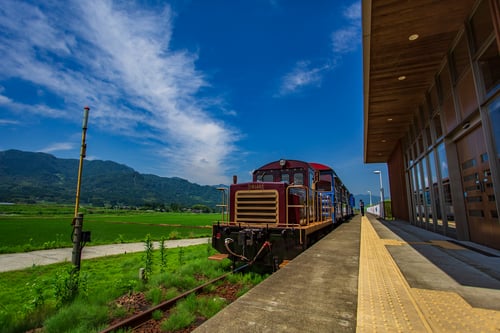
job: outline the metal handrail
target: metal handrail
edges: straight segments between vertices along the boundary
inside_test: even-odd
[[[222,200],[221,204],[217,204],[216,207],[221,207],[222,221],[220,222],[227,222],[229,221],[228,214],[228,199],[227,188],[220,187],[216,189],[220,191],[221,191],[222,196]]]

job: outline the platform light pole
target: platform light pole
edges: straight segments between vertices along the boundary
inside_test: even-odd
[[[366,191],[369,193],[369,203],[371,207],[372,205],[372,194],[370,190]]]
[[[375,171],[374,170],[374,174],[379,174],[380,178],[380,217],[383,219],[385,219],[384,202],[384,194],[382,178],[382,172],[379,170]]]
[[[83,214],[78,212],[79,208],[80,194],[82,173],[83,167],[83,161],[86,156],[86,134],[87,130],[88,118],[90,108],[87,106],[84,107],[84,114],[82,128],[82,135],[80,155],[77,184],[76,194],[75,209],[73,223],[73,240],[72,263],[78,271],[80,269],[82,246],[82,238],[83,218]]]

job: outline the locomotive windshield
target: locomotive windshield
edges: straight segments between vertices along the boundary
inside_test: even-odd
[[[266,170],[261,172],[256,172],[255,177],[255,181],[260,182],[282,182],[290,184],[299,185],[304,185],[304,174],[302,170],[298,171],[299,170]]]

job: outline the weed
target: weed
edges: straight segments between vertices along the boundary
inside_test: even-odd
[[[167,263],[166,250],[165,244],[165,240],[164,236],[162,236],[160,242],[160,272],[162,273],[165,271]]]
[[[158,321],[162,319],[163,317],[163,312],[159,310],[157,310],[152,313],[152,317],[153,319]]]
[[[166,290],[165,295],[165,299],[167,300],[172,299],[176,297],[180,294],[179,291],[175,288],[170,288]]]
[[[45,303],[46,297],[44,293],[45,286],[42,285],[38,280],[34,282],[30,284],[32,285],[28,284],[28,285],[33,295],[29,303],[29,307],[34,310],[40,307]]]
[[[190,326],[194,322],[196,318],[194,314],[188,309],[181,306],[181,302],[172,312],[168,318],[160,324],[163,331],[172,331],[179,330],[186,327]]]
[[[158,287],[155,287],[146,292],[146,299],[151,302],[155,305],[159,304],[162,300],[163,294],[162,289]]]
[[[171,240],[179,239],[181,238],[179,232],[176,230],[169,232],[169,237],[167,237]]]
[[[183,247],[178,247],[179,251],[178,252],[178,260],[179,266],[181,266],[182,267],[184,263],[184,251]]]
[[[71,304],[63,308],[55,315],[44,322],[44,332],[70,332],[80,331],[82,332],[95,330],[98,327],[106,322],[108,318],[108,312],[106,306],[90,304],[86,301],[79,299]]]
[[[117,243],[121,243],[121,244],[125,243],[125,239],[123,234],[118,234],[118,238],[116,240]]]
[[[220,297],[199,297],[197,300],[197,312],[205,318],[210,318],[222,309],[227,304],[226,300]]]
[[[136,287],[138,282],[136,280],[130,279],[128,280],[122,279],[118,280],[114,283],[114,287],[115,285],[117,289],[122,290],[123,290],[123,292],[127,294],[131,294],[134,290]]]
[[[150,277],[151,277],[153,270],[153,251],[154,249],[153,242],[150,235],[148,234],[145,239],[145,244],[144,265],[145,263],[144,269],[144,273],[142,276],[144,282],[147,282]]]
[[[111,314],[111,316],[114,318],[124,318],[129,315],[129,314],[126,308],[122,306],[116,306],[112,309]]]
[[[57,302],[57,306],[60,307],[68,303],[73,300],[76,296],[78,292],[79,272],[78,270],[74,269],[74,267],[70,267],[69,269],[58,271],[53,279],[54,293]]]

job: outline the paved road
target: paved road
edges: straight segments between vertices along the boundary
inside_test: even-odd
[[[72,257],[72,248],[59,248],[61,249],[42,250],[22,253],[0,254],[0,272],[10,271],[23,269],[34,266],[51,264],[60,262],[71,261]],[[85,246],[81,255],[83,260],[110,255],[122,254],[127,253],[144,251],[144,243],[131,243],[127,244],[116,244],[96,246]],[[209,242],[210,238],[197,238],[193,239],[170,240],[165,243],[167,248],[172,248],[195,245],[206,244]],[[159,243],[155,241],[154,247],[159,249]]]

